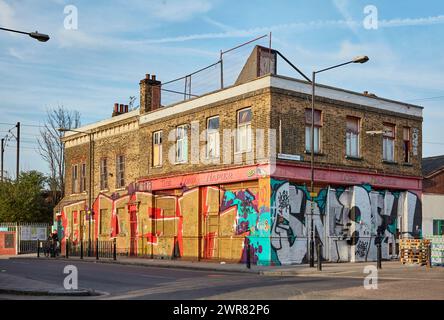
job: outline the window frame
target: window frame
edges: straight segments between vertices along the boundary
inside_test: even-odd
[[[382,141],[383,147],[383,153],[382,155],[383,161],[390,162],[395,162],[395,158],[396,152],[395,153],[396,144],[396,125],[391,123],[383,123],[384,128],[383,133],[383,143]],[[387,156],[386,158],[387,152],[386,141],[391,143],[392,145],[391,159],[390,160]],[[392,127],[392,136],[388,135],[385,129],[387,127]]]
[[[163,153],[162,155],[163,149],[163,130],[159,130],[152,133],[152,167],[162,167],[163,163]],[[156,163],[155,155],[155,151],[154,151],[156,146],[158,146],[159,150],[158,151],[158,163]],[[157,144],[156,142],[157,139]]]
[[[108,158],[106,157],[102,157],[100,160],[100,189],[103,190],[108,190]]]
[[[176,155],[175,159],[177,164],[187,163],[188,161],[188,125],[186,124],[181,124],[183,125],[178,125],[176,128]],[[181,149],[181,158],[179,158],[179,149]],[[179,138],[179,132],[182,132],[182,134]]]
[[[120,154],[116,156],[116,187],[117,189],[121,189],[125,187],[125,155],[121,154]],[[120,160],[123,159],[123,161]],[[123,169],[120,168],[123,167]]]
[[[209,159],[216,159],[220,157],[220,116],[218,115],[207,118],[206,137],[206,158]],[[212,140],[215,144],[214,148],[215,152],[214,154],[210,155],[209,151],[210,139],[210,135],[215,137],[216,138]],[[217,129],[209,129],[209,125],[211,120],[213,120],[214,119],[218,119],[218,125]]]
[[[72,164],[71,175],[71,194],[75,194],[78,193],[78,164],[74,164],[73,166]]]
[[[80,180],[80,185],[79,192],[81,193],[86,192],[86,185],[87,181],[86,174],[87,169],[86,168],[86,163],[81,163],[80,166],[80,177],[79,182]]]
[[[313,128],[315,138],[314,141],[314,154],[318,154],[322,153],[322,135],[323,119],[323,115],[322,111],[318,109],[314,109],[314,113],[319,112],[319,124],[314,123]],[[305,152],[307,153],[311,153],[311,117],[308,122],[306,116],[308,110],[311,115],[311,110],[310,108],[306,108],[304,112],[305,130]],[[309,138],[309,141],[306,140]],[[316,151],[316,147],[317,145],[317,149]],[[316,120],[316,115],[315,118]]]
[[[244,153],[248,153],[252,151],[253,147],[252,126],[253,114],[252,107],[248,107],[237,110],[236,117],[236,123],[235,146],[235,154]],[[242,123],[240,123],[240,114],[246,111],[249,110],[251,115],[250,120]],[[246,145],[241,147],[240,143],[241,139],[240,135],[243,128],[245,131],[245,141]]]
[[[360,158],[361,156],[361,152],[360,150],[361,144],[360,140],[361,136],[361,118],[353,116],[347,116],[346,119],[346,125],[347,123],[346,132],[346,157],[355,158]],[[355,133],[348,129],[348,121],[357,121],[357,132]],[[352,147],[353,135],[357,136],[354,138],[356,142],[356,154],[352,154]],[[350,149],[349,147],[350,144]]]
[[[411,163],[411,158],[410,153],[412,144],[411,141],[411,136],[412,138],[411,132],[411,128],[407,126],[404,126],[403,129],[403,152],[404,150],[403,158],[403,162],[407,164]],[[405,136],[405,130],[407,130],[408,135],[408,139],[406,141]]]

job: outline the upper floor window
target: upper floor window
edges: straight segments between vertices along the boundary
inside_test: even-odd
[[[410,128],[408,127],[404,127],[403,130],[403,153],[404,151],[403,157],[404,163],[410,163],[410,154],[411,144],[410,140],[411,140]]]
[[[86,165],[84,162],[82,165],[81,163],[80,178],[80,192],[85,192],[86,190]]]
[[[314,153],[319,153],[321,145],[321,130],[322,124],[321,115],[321,111],[317,110],[314,110],[313,134],[314,138],[314,147],[313,149]],[[307,152],[311,152],[311,143],[312,143],[311,139],[312,109],[305,109],[305,149]]]
[[[100,161],[100,188],[101,190],[105,190],[108,189],[108,169],[107,158],[102,158]]]
[[[162,166],[162,131],[157,131],[153,133],[153,144],[152,148],[153,152],[153,167]]]
[[[251,126],[252,116],[252,112],[251,108],[247,108],[238,111],[237,116],[237,121],[236,144],[236,152],[250,152],[252,149],[252,131]]]
[[[220,117],[217,116],[210,118],[207,121],[207,158],[215,158],[219,157],[220,153],[220,146],[219,123],[219,118]]]
[[[118,155],[116,158],[116,187],[119,188],[123,188],[125,185],[125,156],[123,155]]]
[[[395,126],[391,124],[384,124],[383,135],[383,160],[388,161],[394,161],[395,139]]]
[[[71,176],[72,180],[72,186],[71,184],[72,189],[72,193],[77,193],[78,191],[78,166],[77,164],[72,166],[72,172]]]
[[[360,132],[360,119],[355,117],[347,117],[346,132],[346,155],[349,157],[356,157],[356,158],[360,156],[360,146],[359,142]]]
[[[188,158],[188,140],[187,125],[181,125],[176,128],[176,162],[179,163],[187,162]]]

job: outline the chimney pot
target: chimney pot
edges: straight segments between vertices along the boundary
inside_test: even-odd
[[[118,111],[118,103],[114,103],[114,112],[117,113]]]
[[[146,79],[150,80],[148,79],[150,79],[150,74],[146,74]]]
[[[120,108],[119,112],[121,113],[125,112],[123,111],[124,109],[124,105],[122,104],[120,104]]]
[[[152,75],[152,80],[155,81],[156,81],[156,75]]]
[[[128,111],[128,105],[125,105],[124,108],[124,112],[127,113]]]

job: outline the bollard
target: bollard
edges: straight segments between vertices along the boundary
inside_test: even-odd
[[[83,241],[80,241],[80,259],[83,259]]]
[[[381,247],[381,243],[380,240],[377,244],[377,269],[382,269],[382,256]]]
[[[318,243],[317,246],[317,258],[318,256],[317,263],[317,269],[318,271],[322,271],[322,247],[321,243]]]
[[[116,260],[116,238],[114,238],[113,241],[113,260]]]
[[[41,257],[40,256],[40,241],[38,238],[37,243],[37,258]]]
[[[96,240],[96,244],[95,248],[96,252],[96,260],[99,260],[99,242],[97,238]]]
[[[250,269],[251,267],[251,258],[250,245],[248,242],[246,250],[246,260],[247,268]]]
[[[309,252],[310,254],[309,261],[309,265],[310,267],[314,267],[314,243],[312,237],[310,240]]]
[[[65,256],[68,260],[69,256],[69,242],[68,238],[65,242]]]
[[[430,242],[427,246],[427,268],[431,268],[432,266],[432,245]]]

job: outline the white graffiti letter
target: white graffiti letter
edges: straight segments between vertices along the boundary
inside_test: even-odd
[[[378,271],[376,267],[372,265],[369,265],[364,268],[364,274],[368,274],[369,275],[364,278],[364,288],[367,290],[374,290],[378,289]]]
[[[364,28],[368,30],[374,29],[378,29],[378,10],[376,6],[372,5],[366,5],[363,12],[367,15],[364,19],[363,24]]]
[[[77,30],[78,28],[78,10],[76,6],[72,5],[68,5],[64,7],[64,14],[68,15],[64,18],[64,28],[67,30]]]
[[[78,270],[76,266],[72,265],[66,265],[63,271],[64,274],[68,274],[64,279],[63,285],[66,290],[77,290],[78,288]]]

